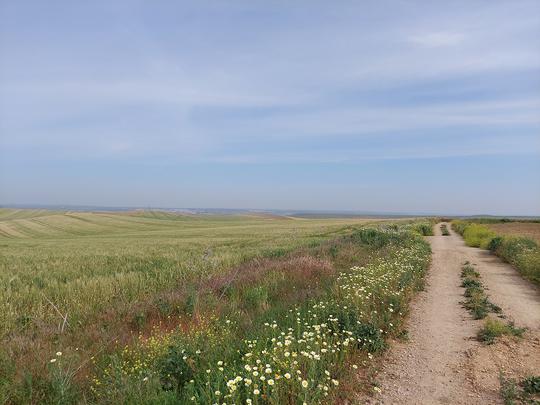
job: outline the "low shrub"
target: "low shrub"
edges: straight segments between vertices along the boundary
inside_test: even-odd
[[[497,237],[492,238],[488,244],[487,248],[493,253],[496,253],[497,250],[501,245],[503,241],[503,238],[499,236],[495,236]]]
[[[496,252],[502,258],[511,263],[521,254],[526,252],[530,252],[539,248],[536,242],[530,239],[522,237],[504,237],[501,241],[497,247]]]

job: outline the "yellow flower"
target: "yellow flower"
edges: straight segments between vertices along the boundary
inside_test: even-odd
[[[301,383],[304,388],[307,388],[308,386],[308,382],[306,380],[302,380],[302,383]]]

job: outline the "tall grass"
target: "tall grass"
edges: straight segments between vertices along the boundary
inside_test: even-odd
[[[366,221],[345,219],[317,220],[272,219],[252,217],[186,216],[146,213],[122,214],[18,212],[12,214],[4,210],[0,219],[0,228],[6,231],[0,235],[0,396],[8,396],[13,403],[46,403],[44,395],[51,392],[52,375],[48,361],[56,351],[65,352],[61,364],[74,364],[75,370],[85,361],[84,367],[75,374],[78,379],[91,367],[87,360],[96,353],[107,352],[115,342],[128,342],[140,332],[144,333],[157,322],[175,319],[207,304],[199,293],[220,276],[240,274],[243,269],[268,269],[272,262],[302,249],[314,249],[326,240],[352,234],[354,227]],[[268,299],[277,299],[270,294]]]
[[[256,313],[246,307],[239,308],[233,301],[221,302],[219,316],[215,313],[195,325],[141,339],[138,345],[126,348],[103,367],[94,380],[92,391],[98,401],[104,403],[248,403],[268,404],[333,402],[343,394],[340,388],[354,372],[358,365],[386,347],[386,338],[401,330],[401,322],[411,296],[422,284],[422,279],[430,258],[429,246],[413,232],[402,229],[382,229],[368,228],[352,236],[353,242],[367,247],[374,259],[363,267],[355,266],[313,288],[322,292],[319,298],[306,300],[299,297],[285,305],[274,303],[267,310]],[[255,301],[266,300],[267,295],[259,292],[268,289],[267,281],[259,280],[253,296]],[[298,282],[287,278],[287,288],[295,287]],[[245,317],[250,319],[248,328]]]
[[[422,276],[429,260],[429,247],[420,237],[425,231],[413,221],[367,229],[357,220],[290,220],[237,217],[182,217],[140,212],[135,215],[109,214],[103,216],[55,213],[52,219],[40,212],[38,217],[19,213],[1,224],[10,235],[1,240],[0,302],[3,325],[0,355],[0,403],[20,404],[123,403],[181,403],[195,396],[195,402],[224,401],[224,395],[259,403],[316,402],[339,397],[350,373],[386,344],[386,337],[399,332],[411,293],[422,285]]]
[[[424,236],[433,236],[434,234],[433,229],[435,220],[431,220],[429,221],[420,221],[415,223],[413,227],[414,230],[420,234]]]

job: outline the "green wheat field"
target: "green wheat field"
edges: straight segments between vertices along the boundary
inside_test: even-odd
[[[77,212],[0,209],[0,404],[54,403],[59,404],[86,403],[317,403],[348,396],[348,378],[384,346],[387,336],[398,333],[410,294],[421,285],[421,277],[429,260],[429,248],[419,235],[431,232],[431,224],[411,220],[393,221],[352,218],[312,219],[264,215],[191,215],[145,210],[126,212]]]

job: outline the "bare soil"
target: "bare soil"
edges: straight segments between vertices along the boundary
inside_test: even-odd
[[[409,342],[392,342],[392,347],[383,359],[376,380],[382,391],[370,398],[359,399],[359,403],[381,404],[501,404],[499,375],[516,378],[540,374],[540,293],[533,285],[521,278],[515,269],[483,250],[467,247],[459,236],[452,231],[450,236],[442,236],[439,223],[435,228],[436,236],[428,237],[433,251],[433,262],[427,277],[426,290],[421,292],[413,304],[408,322]],[[475,264],[492,302],[502,307],[504,314],[518,326],[529,328],[523,339],[501,339],[493,345],[486,346],[476,340],[476,335],[484,321],[474,320],[461,304],[464,299],[460,276],[461,268],[465,260]]]
[[[530,223],[512,222],[510,223],[487,224],[487,226],[495,232],[502,235],[506,235],[527,237],[537,241],[540,244],[540,223]]]

